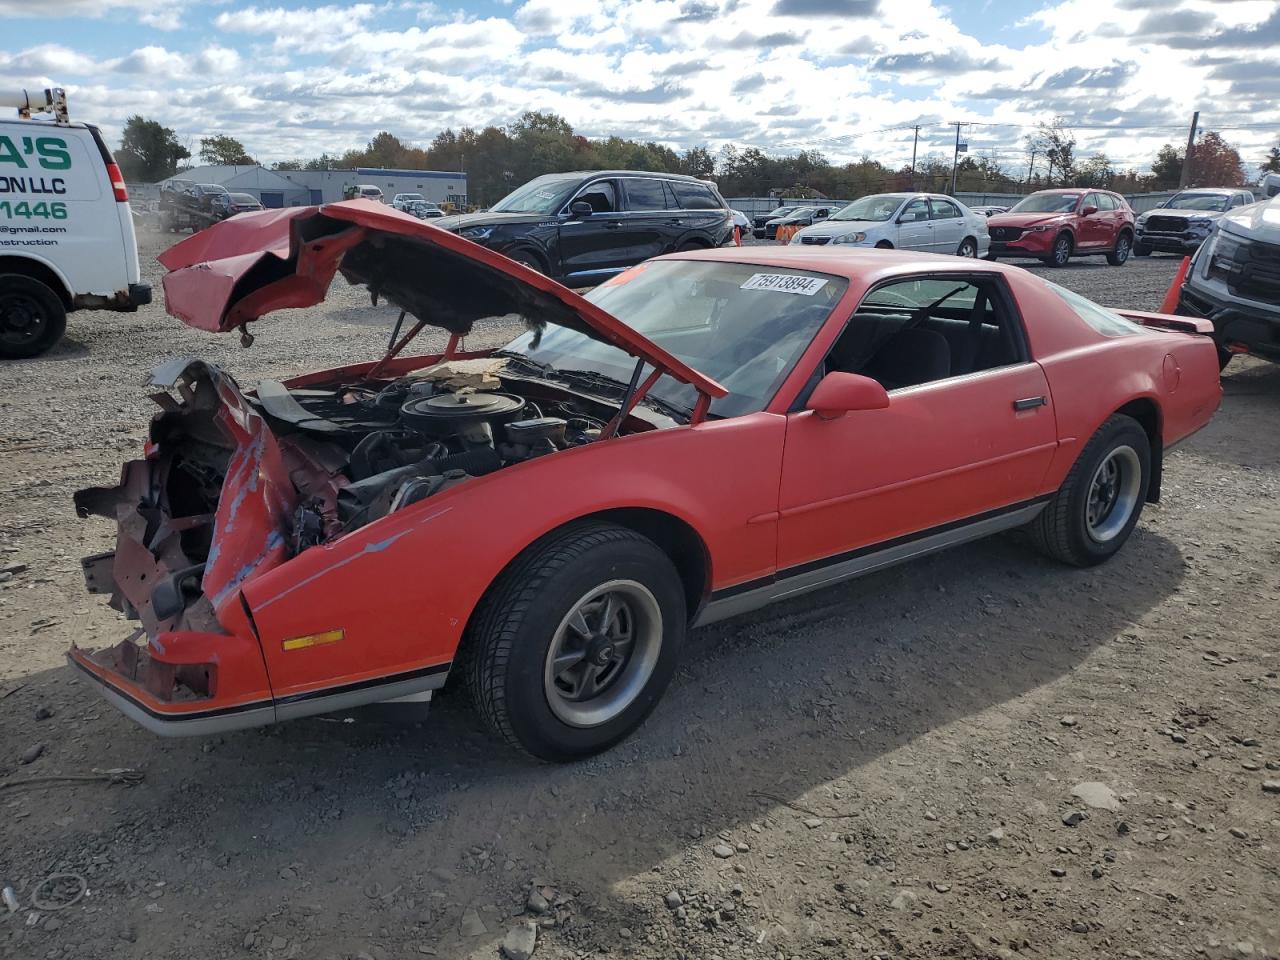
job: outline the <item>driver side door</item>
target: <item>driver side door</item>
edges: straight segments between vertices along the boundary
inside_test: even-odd
[[[1026,522],[1042,506],[1041,486],[1057,446],[1057,429],[1048,384],[1041,367],[1030,358],[1013,298],[998,276],[973,274],[958,303],[978,301],[978,290],[991,306],[978,330],[982,338],[1007,337],[1003,354],[984,346],[988,366],[960,376],[948,375],[890,390],[888,408],[851,412],[830,420],[804,409],[788,413],[779,507],[778,582],[798,592],[909,556]],[[938,283],[956,284],[951,277],[896,281],[871,292],[867,297],[919,305],[938,298]],[[944,350],[960,354],[974,328],[961,319],[925,320],[917,334],[955,342]],[[860,307],[849,323],[893,324],[892,311],[871,319]]]
[[[621,211],[621,197],[617,182],[604,178],[584,185],[573,197],[564,209],[571,210],[573,202],[584,201],[592,204],[593,214],[577,217],[570,212],[559,226],[560,257],[564,282],[568,285],[599,282],[619,272],[631,264],[628,255],[629,236],[624,229],[624,215]]]
[[[928,200],[924,198],[914,198],[907,203],[897,215],[897,248],[922,252],[933,252],[934,246],[933,235],[934,227],[931,221]]]

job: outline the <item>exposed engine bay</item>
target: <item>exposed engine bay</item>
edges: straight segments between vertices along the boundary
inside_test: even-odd
[[[597,440],[614,411],[603,404],[576,397],[556,398],[516,380],[503,380],[496,389],[457,388],[439,380],[410,375],[382,385],[297,389],[281,393],[260,384],[257,399],[276,431],[290,437],[294,449],[328,465],[342,459],[342,469],[332,474],[332,490],[300,492],[311,495],[299,505],[294,524],[294,552],[360,527],[457,484],[524,461]]]
[[[127,462],[119,486],[78,490],[74,499],[80,516],[101,515],[118,521],[117,550],[82,561],[91,592],[111,593],[113,607],[140,620],[150,636],[160,630],[213,628],[215,610],[232,596],[245,577],[467,481],[519,463],[599,440],[618,411],[617,405],[506,371],[500,358],[446,362],[379,379],[355,377],[291,388],[277,381],[262,381],[255,391],[243,392],[225,372],[202,362],[179,361],[153,375],[153,383],[173,389],[152,394],[161,410],[152,421],[146,459]],[[655,428],[667,421],[658,412],[636,409],[618,429],[619,434]],[[260,541],[246,541],[232,533],[250,527],[268,532]],[[454,376],[457,367],[480,362],[484,371]]]

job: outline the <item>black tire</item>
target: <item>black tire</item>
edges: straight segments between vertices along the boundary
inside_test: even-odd
[[[650,540],[630,530],[600,522],[572,525],[532,545],[499,577],[482,602],[467,631],[464,673],[473,699],[482,717],[495,734],[536,758],[556,762],[576,760],[603,751],[632,733],[650,714],[674,674],[687,625],[685,597],[681,581],[670,559]],[[571,613],[587,609],[594,593],[617,585],[636,592],[621,601],[638,603],[626,609],[632,637],[631,647],[597,694],[576,699],[561,690],[561,676],[551,672],[551,652],[564,653],[561,638],[582,637],[570,631]],[[585,645],[597,644],[598,656],[610,655],[615,641],[599,630]],[[591,670],[599,659],[590,654],[577,663]],[[590,722],[583,711],[601,711],[600,722]],[[577,723],[564,715],[578,710]],[[595,678],[612,668],[600,667]]]
[[[978,249],[976,240],[972,237],[966,237],[960,244],[956,252],[959,257],[976,259]]]
[[[1150,245],[1137,242],[1135,242],[1133,249],[1134,255],[1141,257],[1150,257],[1153,251]]]
[[[1129,537],[1141,514],[1151,478],[1151,446],[1147,434],[1137,422],[1128,416],[1117,414],[1110,417],[1088,441],[1061,487],[1043,510],[1028,526],[1032,542],[1041,552],[1064,563],[1082,567],[1099,564],[1114,555]],[[1135,471],[1129,478],[1122,471],[1117,482],[1116,497],[1109,510],[1102,511],[1099,519],[1092,523],[1095,483],[1105,476],[1102,468],[1109,460],[1121,463],[1124,469]]]
[[[58,294],[45,283],[25,275],[4,273],[0,275],[0,358],[19,359],[34,357],[47,351],[63,337],[66,325],[66,308]]]
[[[1108,264],[1114,266],[1122,266],[1128,259],[1133,247],[1133,236],[1125,229],[1118,236],[1113,250],[1106,254]]]
[[[688,240],[681,243],[675,248],[675,252],[684,252],[698,250],[708,249],[708,245],[696,240]]]
[[[875,249],[893,249],[893,245],[890,241],[886,240],[881,240],[875,244]]]
[[[1058,268],[1065,267],[1069,261],[1073,250],[1073,242],[1069,233],[1063,232],[1056,237],[1051,253],[1043,259],[1048,266]]]

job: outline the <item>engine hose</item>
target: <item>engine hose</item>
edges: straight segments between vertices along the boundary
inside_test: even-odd
[[[478,476],[497,471],[502,465],[501,457],[492,446],[483,446],[428,461],[435,468],[432,472],[444,473],[449,470],[461,470],[473,476]]]

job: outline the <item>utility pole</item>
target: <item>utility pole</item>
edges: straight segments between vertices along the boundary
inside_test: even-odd
[[[1037,150],[1033,147],[1030,152],[1030,158],[1027,179],[1028,184],[1032,183],[1034,172],[1034,167]]]
[[[913,143],[913,151],[911,165],[910,181],[912,190],[916,190],[916,183],[915,176],[917,156],[918,139],[920,124],[913,127],[914,132]]]
[[[957,177],[958,157],[960,150],[960,137],[961,127],[968,124],[964,122],[949,122],[956,127],[955,149],[953,156],[953,168],[951,177],[950,194],[954,196],[956,192]]]
[[[1198,123],[1199,111],[1195,111],[1192,118],[1188,140],[1181,171],[1178,188],[1179,190],[1187,188],[1191,174],[1191,163]]]

